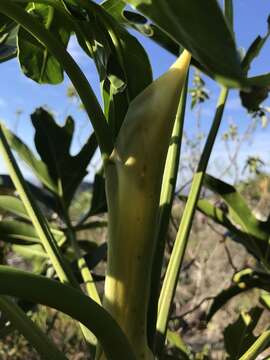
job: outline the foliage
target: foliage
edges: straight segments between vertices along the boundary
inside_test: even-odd
[[[77,320],[90,352],[97,359],[162,359],[166,340],[178,347],[183,358],[208,358],[206,352],[195,354],[187,348],[179,335],[167,331],[173,302],[196,208],[229,230],[228,236],[240,243],[257,259],[260,267],[235,274],[235,284],[216,295],[208,315],[208,319],[227,301],[243,289],[257,287],[269,291],[269,221],[257,220],[235,187],[205,174],[222,119],[230,87],[240,89],[243,106],[254,113],[262,111],[260,104],[268,95],[269,73],[249,79],[248,71],[252,62],[259,54],[269,35],[254,40],[242,61],[239,57],[233,33],[233,1],[225,0],[223,12],[216,0],[168,1],[125,0],[108,0],[101,4],[85,0],[0,0],[0,62],[17,56],[23,73],[38,83],[57,84],[63,80],[63,72],[67,73],[75,90],[68,95],[78,97],[92,124],[94,132],[75,156],[69,154],[74,131],[74,120],[69,116],[63,126],[59,126],[50,113],[42,108],[36,110],[31,117],[35,132],[36,154],[17,136],[0,124],[0,151],[11,177],[4,178],[10,191],[9,196],[0,196],[0,207],[12,217],[0,223],[1,240],[12,246],[13,250],[32,262],[33,274],[5,265],[0,267],[0,307],[12,321],[13,325],[26,337],[44,358],[57,359],[66,358],[31,321],[21,307],[5,296],[12,296],[47,305],[65,313]],[[190,63],[222,85],[210,130],[194,175],[173,248],[163,278],[162,267],[165,256],[166,240],[176,185],[183,130]],[[243,316],[225,331],[226,350],[232,358],[253,359],[269,342],[269,332],[264,332],[257,338],[244,335],[243,322],[252,330],[245,321]],[[174,54],[181,56],[164,75],[153,82],[151,68],[146,52],[138,40],[129,32],[129,28],[137,30]],[[98,147],[102,157],[102,168],[95,174],[90,204],[80,218],[72,219],[70,209]],[[67,51],[69,39],[75,34],[82,49],[95,64],[100,81],[103,105],[102,109],[85,75]],[[106,220],[95,216],[108,213],[108,245],[92,243],[90,239],[81,239],[78,234],[81,230],[107,226]],[[99,278],[90,270],[105,259],[107,254],[107,261],[103,303],[94,278]],[[220,195],[228,207],[225,211],[205,200],[199,200],[203,185]],[[197,73],[192,93],[194,106],[208,98],[203,79]],[[13,152],[29,167],[40,183],[40,188],[27,183],[15,159]],[[236,352],[231,334],[240,327],[245,340]],[[249,168],[256,172],[259,159],[249,159]],[[234,139],[238,130],[232,127],[226,136]],[[126,3],[132,5],[137,11],[126,9]]]

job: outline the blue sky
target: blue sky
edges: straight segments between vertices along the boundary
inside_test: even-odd
[[[77,104],[73,104],[66,98],[66,91],[70,81],[66,78],[63,84],[55,86],[38,85],[24,76],[20,71],[17,60],[13,60],[0,65],[1,86],[0,91],[0,117],[10,129],[15,130],[31,147],[33,143],[33,131],[30,120],[30,115],[36,107],[47,105],[56,115],[57,120],[61,123],[68,114],[72,114],[76,122],[76,140],[73,147],[73,151],[78,150],[78,144],[83,142],[91,131],[91,127],[85,114],[77,108]],[[270,0],[235,0],[235,31],[238,48],[246,49],[256,36],[265,34],[267,25],[266,21],[270,11]],[[241,106],[237,91],[231,91],[219,138],[211,159],[210,170],[218,175],[220,170],[226,165],[226,154],[223,144],[220,140],[222,134],[231,122],[235,122],[240,132],[244,131],[250,120],[245,110]],[[269,143],[270,125],[265,129],[258,127],[253,143],[244,143],[239,161],[241,166],[248,155],[259,155],[268,165],[270,161],[270,147]],[[149,40],[139,36],[148,53],[153,69],[154,77],[158,76],[168,69],[175,58]],[[99,85],[95,69],[92,63],[80,50],[73,39],[69,47],[70,52],[78,62],[86,74],[99,98]],[[201,109],[201,121],[202,131],[206,133],[212,118],[218,91],[218,85],[204,77],[207,87],[210,91],[211,99],[204,104]],[[250,74],[254,75],[270,71],[270,40],[252,66]],[[188,110],[186,120],[186,131],[191,134],[196,132],[196,112]],[[0,162],[0,172],[5,172],[3,165]],[[22,110],[20,117],[16,115],[16,110]],[[270,106],[269,101],[266,101],[266,105]]]

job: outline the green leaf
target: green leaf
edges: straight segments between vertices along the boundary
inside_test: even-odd
[[[166,338],[170,345],[178,349],[180,353],[180,354],[177,355],[180,356],[179,360],[189,360],[191,355],[189,350],[186,345],[181,338],[177,332],[172,332],[174,331],[167,330]]]
[[[39,187],[27,181],[26,182],[28,187],[35,198],[42,203],[50,210],[56,212],[57,214],[59,210],[58,205],[55,200],[49,192],[45,189]],[[0,175],[0,187],[1,193],[7,193],[9,194],[14,192],[15,188],[11,179],[9,175]]]
[[[18,27],[16,24],[12,23],[8,25],[4,27],[5,28],[0,31],[0,63],[9,60],[13,58],[17,55],[17,37]],[[0,27],[1,25],[1,18],[0,20]]]
[[[27,31],[21,27],[20,28],[18,34],[18,40],[19,60],[22,70],[26,76],[39,83],[57,84],[62,82],[64,77],[63,74],[63,68],[60,62],[49,52],[48,48],[43,45]],[[53,7],[41,4],[35,4],[33,8],[28,12],[33,16],[37,18],[54,37],[62,43],[66,48],[68,43],[70,35],[70,31],[67,27],[64,21],[64,17]]]
[[[230,237],[234,241],[241,244],[255,257],[259,260],[261,259],[262,255],[266,253],[268,245],[266,241],[256,237],[244,231],[242,231],[232,223],[225,212],[212,204],[208,200],[204,199],[200,199],[197,205],[197,209],[205,215],[217,223],[223,226],[228,230],[224,235]],[[187,197],[181,196],[179,198],[184,201],[187,201]]]
[[[35,111],[31,116],[32,122],[35,129],[35,140],[36,148],[42,160],[46,166],[51,179],[52,179],[57,188],[56,192],[61,199],[62,197],[67,207],[69,205],[77,188],[87,173],[87,167],[96,150],[97,146],[96,138],[94,134],[92,134],[77,155],[73,156],[70,155],[70,148],[73,137],[74,127],[74,122],[72,118],[68,117],[63,127],[59,126],[48,112],[41,108]]]
[[[30,243],[39,243],[40,241],[37,235],[35,230],[32,225],[13,220],[2,220],[0,223],[0,236],[1,240],[15,244]]]
[[[76,25],[80,27],[80,32],[76,31],[79,42],[82,47],[95,61],[99,74],[103,92],[104,106],[105,115],[115,137],[120,128],[130,103],[152,80],[152,73],[150,63],[147,55],[144,49],[136,38],[126,31],[119,21],[112,16],[106,10],[106,6],[102,7],[92,2],[85,1],[81,1],[87,13],[88,21],[78,20]],[[111,10],[110,5],[107,9]],[[118,12],[120,8],[116,8]]]
[[[227,204],[229,208],[229,212],[228,216],[235,222],[240,225],[242,230],[253,236],[265,241],[268,241],[269,234],[267,233],[266,224],[267,223],[257,220],[248,207],[244,199],[237,191],[232,185],[226,183],[221,180],[207,174],[204,181],[204,185],[209,189],[221,196]]]
[[[47,360],[68,360],[65,356],[51,341],[40,329],[35,323],[31,321],[21,308],[9,298],[4,296],[0,296],[0,306],[1,312],[4,312],[13,325],[21,332],[30,343],[30,344],[36,348],[37,352],[41,355],[42,359]]]
[[[196,60],[200,62],[217,79],[230,86],[241,86],[241,82],[243,78],[240,62],[232,34],[228,27],[221,10],[216,0],[193,0],[189,1],[181,0],[177,1],[169,0],[165,2],[161,0],[125,0],[125,2],[135,7],[138,11],[142,13],[152,20],[160,28],[164,31],[176,41],[192,53]]]
[[[270,35],[270,29],[269,20],[268,23],[268,29],[266,34],[264,37],[258,36],[253,42],[250,46],[246,53],[244,58],[242,61],[242,68],[245,73],[248,73],[249,69],[252,62],[260,53],[260,52],[265,44]]]
[[[56,186],[49,174],[46,165],[42,161],[37,159],[33,153],[26,144],[23,143],[21,139],[20,139],[3,125],[2,124],[2,128],[4,132],[8,142],[11,148],[17,152],[19,156],[30,168],[36,176],[42,183],[44,185],[51,191],[55,192],[57,191]]]
[[[119,22],[126,27],[130,27],[134,29],[143,35],[149,38],[174,55],[179,56],[179,44],[176,42],[163,31],[155,25],[151,23],[149,23],[147,19],[140,14],[130,11],[123,11],[126,5],[124,1],[120,0],[107,0],[102,3],[103,8],[115,18]]]
[[[31,263],[33,266],[36,260],[36,259],[41,260],[48,260],[49,258],[48,256],[41,245],[39,244],[35,244],[26,246],[20,245],[14,245],[12,246],[12,250],[23,257],[29,260],[31,260]],[[32,271],[35,272],[37,271]]]
[[[225,347],[228,354],[230,360],[238,360],[240,356],[244,354],[250,347],[254,343],[257,338],[253,335],[253,331],[257,324],[261,316],[263,309],[258,307],[256,307],[247,312],[243,311],[235,322],[227,327],[224,332],[224,337]]]
[[[0,195],[0,209],[4,210],[22,218],[27,220],[31,220],[30,219],[23,204],[20,199],[17,198],[13,196],[10,196]]]
[[[18,297],[48,306],[54,308],[67,314],[80,322],[90,329],[96,336],[100,342],[108,359],[113,360],[126,359],[135,360],[131,347],[123,332],[114,319],[100,306],[93,300],[84,294],[79,290],[44,277],[25,272],[5,266],[0,266],[0,293],[6,295]]]
[[[270,293],[265,291],[263,291],[260,297],[260,303],[268,310],[270,310]]]

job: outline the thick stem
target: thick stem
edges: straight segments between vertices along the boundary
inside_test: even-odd
[[[138,359],[152,359],[153,357],[148,347],[147,340],[147,314],[151,281],[152,263],[155,246],[155,235],[158,216],[159,202],[163,171],[179,99],[190,60],[190,54],[185,51],[180,58],[169,71],[150,85],[132,102],[118,137],[115,148],[105,168],[107,194],[109,214],[109,237],[107,274],[105,288],[104,306],[117,321],[124,331],[130,342]]]

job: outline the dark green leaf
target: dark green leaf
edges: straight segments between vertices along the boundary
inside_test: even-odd
[[[228,288],[223,290],[218,294],[215,297],[208,311],[206,320],[209,322],[216,312],[221,308],[230,300],[235,296],[239,294],[250,290],[256,288],[262,289],[269,292],[270,290],[270,284],[269,286],[270,277],[268,273],[261,272],[257,271],[256,271],[249,268],[242,270],[234,275],[233,280],[233,284]]]
[[[41,108],[35,111],[31,116],[32,122],[35,128],[35,142],[37,150],[42,160],[46,165],[51,178],[53,179],[54,184],[59,185],[56,189],[58,196],[62,197],[66,205],[68,206],[77,188],[87,173],[86,169],[97,148],[96,138],[94,134],[91,135],[86,143],[76,156],[70,156],[70,148],[73,136],[74,128],[74,122],[72,118],[68,117],[63,127],[59,126],[54,120],[51,114]]]
[[[11,59],[16,56],[17,52],[17,37],[18,27],[16,24],[12,23],[8,25],[1,31],[0,32],[0,63],[8,60]]]
[[[257,86],[250,86],[252,87],[248,90],[250,91],[240,91],[240,95],[242,104],[248,111],[253,112],[258,111],[261,103],[268,98],[269,86],[265,87]]]
[[[264,37],[258,36],[253,42],[250,46],[242,62],[242,68],[245,73],[248,73],[251,64],[254,59],[259,55],[261,50],[265,44],[267,40],[270,35],[270,30],[268,25],[268,30],[265,36]]]
[[[39,243],[40,241],[37,235],[35,230],[32,225],[13,220],[2,220],[0,223],[0,238],[2,241],[9,242],[15,244],[16,244]]]
[[[57,84],[63,81],[63,67],[54,56],[53,57],[45,46],[44,46],[28,32],[22,28],[20,28],[18,34],[18,39],[19,59],[22,70],[26,76],[39,83],[44,83]],[[46,28],[48,30],[66,47],[68,43],[70,35],[70,31],[64,21],[64,17],[53,7],[41,4],[35,4],[35,7],[29,12],[39,20]]]
[[[241,86],[241,82],[243,77],[240,62],[234,41],[217,1],[213,0],[193,0],[189,1],[181,0],[176,1],[172,0],[168,0],[165,2],[161,0],[125,0],[125,2],[131,4],[139,11],[151,19],[157,25],[177,42],[190,51],[195,58],[211,73],[218,79],[230,86]]]
[[[238,360],[243,354],[247,351],[257,338],[253,335],[253,331],[257,324],[261,316],[263,309],[258,307],[256,307],[247,312],[242,312],[238,318],[234,323],[227,326],[224,332],[224,337],[225,347],[228,354],[230,360]]]
[[[89,2],[86,7],[88,17],[88,21],[81,21],[77,23],[81,30],[79,34],[76,32],[81,45],[85,50],[85,38],[87,43],[88,55],[94,58],[99,73],[103,88],[105,114],[115,136],[116,137],[128,108],[130,103],[152,80],[152,75],[150,63],[146,53],[144,49],[135,37],[128,33],[118,20],[111,16],[108,11],[104,10],[107,6],[101,7],[93,3]],[[122,6],[117,5],[113,11],[121,11]],[[109,4],[107,9],[111,9]],[[83,32],[84,37],[80,36]]]

